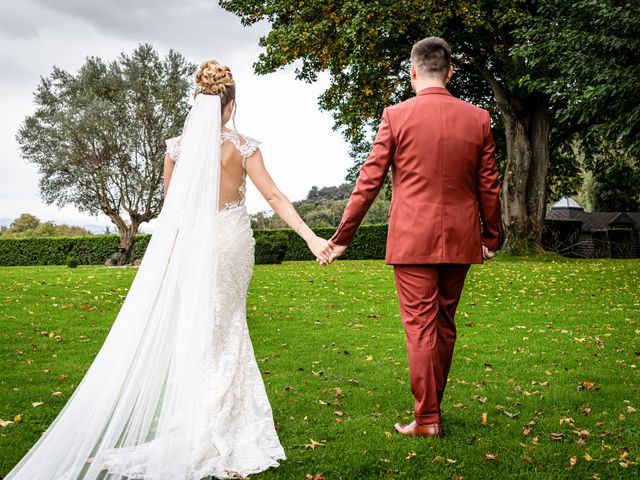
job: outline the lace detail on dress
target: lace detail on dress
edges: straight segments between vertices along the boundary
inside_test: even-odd
[[[222,142],[229,140],[239,152],[242,158],[242,165],[243,169],[242,174],[242,183],[239,188],[240,198],[241,199],[225,203],[221,210],[226,210],[245,205],[246,189],[246,160],[253,155],[257,149],[260,142],[252,138],[241,135],[234,131],[223,131],[221,137]]]
[[[242,176],[242,183],[239,189],[240,199],[224,203],[226,204],[219,211],[226,210],[245,205],[246,189],[246,160],[253,155],[261,142],[246,136],[242,135],[235,131],[222,131],[221,138],[221,146],[224,141],[230,141],[239,152],[241,156],[243,169]],[[166,152],[173,160],[177,162],[179,158],[181,149],[180,142],[181,136],[166,140],[166,144],[167,148]]]
[[[180,137],[173,137],[165,141],[166,145],[166,152],[173,161],[177,161],[180,153]]]

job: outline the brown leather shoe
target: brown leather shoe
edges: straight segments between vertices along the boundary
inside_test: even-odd
[[[407,425],[396,423],[394,426],[395,430],[401,434],[406,436],[417,437],[440,437],[444,434],[440,423],[423,424],[421,425],[414,421]]]

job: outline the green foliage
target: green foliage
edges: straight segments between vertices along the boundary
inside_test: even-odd
[[[313,186],[304,200],[293,202],[294,206],[305,223],[311,227],[338,227],[340,223],[344,209],[354,187],[354,183],[344,183],[340,185],[320,188]],[[387,222],[390,203],[390,199],[380,193],[363,219],[363,224],[378,224]],[[283,221],[274,213],[260,212],[251,216],[252,228],[257,229],[287,228]]]
[[[258,232],[255,236],[255,264],[281,264],[286,255],[288,244],[288,236],[282,232],[278,232],[268,235]]]
[[[9,228],[4,229],[0,232],[0,236],[13,237],[41,237],[64,236],[78,236],[91,235],[92,233],[86,229],[78,226],[56,225],[52,222],[42,222],[36,217],[30,214],[23,214],[13,221]]]
[[[77,259],[76,258],[72,256],[68,256],[66,260],[67,267],[70,268],[77,268],[79,264]]]
[[[367,479],[450,480],[456,476],[476,480],[529,479],[636,479],[640,386],[636,365],[640,324],[640,260],[515,260],[499,257],[481,266],[472,266],[457,313],[458,339],[442,407],[445,436],[438,440],[402,438],[393,431],[393,423],[410,421],[413,404],[407,370],[406,340],[398,308],[392,268],[379,261],[339,261],[323,269],[312,262],[289,262],[282,265],[256,265],[248,300],[248,327],[273,412],[276,428],[288,457],[279,467],[251,477],[262,480],[302,479],[322,471],[327,479]],[[0,419],[11,420],[20,413],[22,422],[0,427],[0,477],[6,474],[33,445],[66,404],[103,343],[137,270],[126,268],[11,267],[0,269],[0,355],[3,381],[0,391]],[[488,453],[497,455],[496,460],[486,460]],[[321,444],[310,449],[311,439]]]
[[[119,239],[117,235],[94,235],[92,236],[65,237],[21,238],[0,238],[0,265],[4,266],[23,265],[65,265],[69,256],[75,258],[79,264],[102,264],[119,250]],[[135,258],[141,258],[150,238],[149,234],[138,234],[136,237]]]
[[[91,214],[104,213],[112,220],[123,240],[123,262],[131,256],[132,240],[140,224],[156,217],[162,206],[162,185],[165,139],[176,135],[181,129],[188,110],[192,75],[196,68],[178,53],[171,50],[162,60],[151,45],[141,45],[130,54],[122,53],[116,61],[106,62],[97,57],[88,57],[77,73],[73,75],[55,66],[50,75],[42,79],[34,95],[35,112],[24,120],[17,137],[23,157],[38,168],[40,193],[45,202],[59,205],[72,204],[82,211]]]
[[[590,146],[590,161],[593,171],[593,181],[590,189],[587,193],[591,204],[596,211],[615,212],[632,212],[640,210],[640,161],[618,145],[607,142],[602,142],[594,147]]]
[[[556,100],[558,107],[557,120],[560,125],[569,125],[588,128],[590,135],[621,142],[635,154],[640,154],[640,65],[637,60],[640,49],[640,3],[626,0],[576,0],[569,2],[554,0],[538,0],[533,15],[521,17],[518,28],[514,33],[519,43],[511,49],[515,56],[540,72],[537,77],[525,75],[521,83],[526,88],[544,91]]]
[[[80,237],[16,238],[0,238],[0,266],[37,265],[66,265],[67,257],[72,256],[81,264],[104,264],[107,259],[113,259],[118,264],[119,241],[117,235],[96,235]],[[313,256],[304,241],[292,229],[268,229],[266,230],[254,230],[256,263],[279,263],[285,260],[312,260]],[[364,225],[359,228],[353,241],[342,258],[347,259],[383,259],[385,255],[387,232],[387,225]],[[146,234],[137,234],[133,258],[142,258],[152,235]],[[336,230],[332,227],[319,227],[313,229],[316,234],[324,238],[330,238]]]

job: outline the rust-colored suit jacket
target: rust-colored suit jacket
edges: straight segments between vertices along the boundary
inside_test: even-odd
[[[359,225],[382,185],[389,167],[392,171],[392,195],[386,252],[386,264],[471,264],[482,263],[482,243],[495,252],[499,247],[502,226],[499,194],[500,186],[495,162],[494,145],[488,112],[454,97],[443,87],[430,87],[422,90],[413,98],[384,110],[378,133],[369,156],[363,165],[339,227],[331,239],[337,245],[348,245],[352,240]]]

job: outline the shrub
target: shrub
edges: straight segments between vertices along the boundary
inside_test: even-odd
[[[75,257],[71,256],[68,256],[66,260],[67,267],[70,268],[74,268],[78,267],[78,261]]]
[[[25,265],[66,265],[68,257],[73,257],[79,265],[88,264],[104,264],[109,258],[117,258],[119,250],[119,237],[115,235],[94,235],[78,237],[10,238],[0,238],[0,266]],[[273,230],[254,230],[256,242],[255,254],[257,263],[277,263],[294,260],[314,260],[313,256],[302,239],[291,229],[275,229]],[[353,241],[342,258],[347,259],[384,259],[387,235],[387,225],[366,225],[359,228]],[[137,234],[134,250],[134,258],[142,258],[151,238],[150,234]],[[336,229],[330,227],[313,228],[316,234],[324,238],[330,238]]]
[[[255,264],[280,264],[284,260],[287,250],[289,237],[280,231],[272,235],[265,235],[258,232],[254,235],[256,241],[255,246]]]

